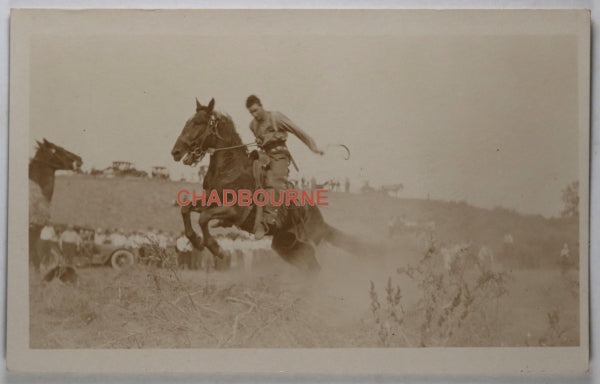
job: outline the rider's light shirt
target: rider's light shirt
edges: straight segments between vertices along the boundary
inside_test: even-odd
[[[316,144],[312,138],[308,135],[285,115],[276,111],[265,111],[265,119],[259,122],[255,119],[252,120],[249,127],[257,139],[257,143],[263,148],[279,143],[284,143],[287,138],[288,133],[292,133],[308,146],[313,151],[318,151]]]

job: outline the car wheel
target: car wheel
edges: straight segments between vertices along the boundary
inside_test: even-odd
[[[134,264],[135,260],[133,253],[127,250],[122,249],[114,252],[111,256],[111,264],[114,269],[119,270],[126,268]]]

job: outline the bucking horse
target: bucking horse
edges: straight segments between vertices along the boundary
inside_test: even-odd
[[[253,163],[256,153],[249,153],[247,144],[243,144],[229,115],[214,110],[214,98],[205,106],[196,100],[196,110],[193,116],[188,119],[171,152],[174,160],[190,166],[197,164],[210,152],[210,160],[207,173],[204,179],[203,188],[207,194],[215,189],[223,202],[223,190],[254,190],[258,189],[253,172]],[[356,238],[337,229],[327,223],[316,205],[287,206],[282,227],[274,231],[271,246],[274,251],[287,262],[301,269],[312,271],[320,269],[316,256],[316,247],[323,241],[356,254],[361,254],[367,251],[366,246]],[[181,207],[181,211],[186,235],[197,249],[208,248],[212,254],[220,258],[224,257],[224,252],[209,230],[209,221],[218,220],[222,226],[234,226],[249,233],[253,233],[256,211],[255,206],[242,206],[238,204],[229,206],[215,205],[189,204]],[[191,219],[191,212],[199,213],[198,222],[203,235],[198,234],[192,229]]]

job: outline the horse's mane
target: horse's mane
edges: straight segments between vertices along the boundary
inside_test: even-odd
[[[219,134],[220,136],[229,141],[231,145],[237,145],[242,144],[241,139],[235,127],[235,125],[230,115],[226,113],[215,111],[215,114],[220,121],[218,128]],[[248,153],[247,147],[241,147],[245,152]]]
[[[36,145],[34,149],[35,151],[35,153],[33,157],[34,158],[41,152],[44,150],[44,145],[42,143],[38,142],[36,142]]]

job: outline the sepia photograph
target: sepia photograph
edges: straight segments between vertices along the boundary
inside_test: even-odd
[[[11,107],[9,153],[8,368],[19,371],[354,372],[584,372],[588,367],[589,145],[590,17],[588,10],[535,11],[267,10],[75,11],[19,9],[11,13]]]

